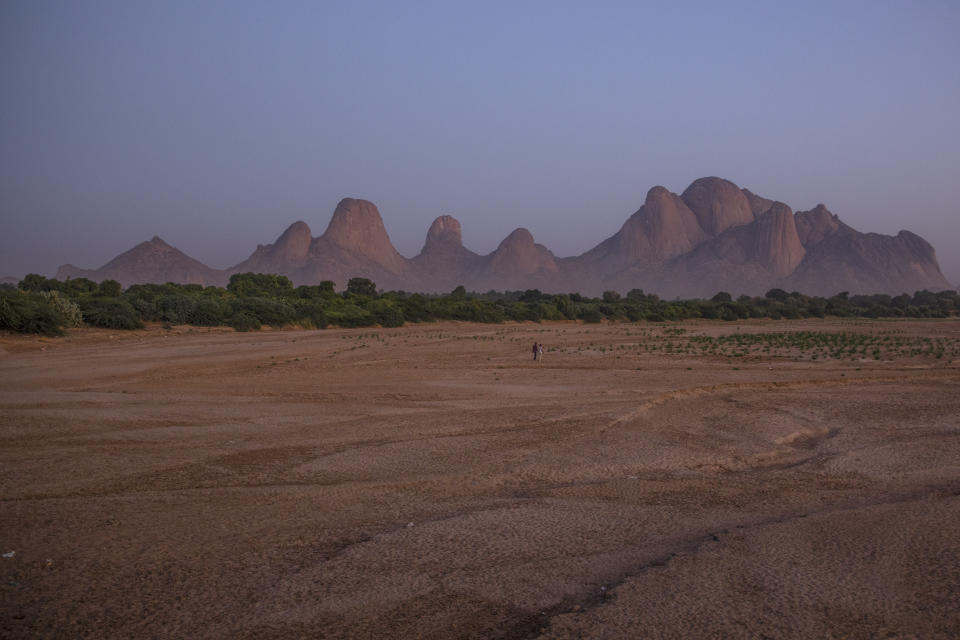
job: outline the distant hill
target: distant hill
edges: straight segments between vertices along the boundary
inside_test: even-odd
[[[365,200],[346,198],[338,204],[324,234],[315,238],[305,221],[294,222],[271,244],[261,245],[244,261],[226,270],[214,270],[155,237],[91,271],[64,264],[57,272],[58,279],[83,276],[94,280],[115,279],[126,285],[141,282],[175,282],[223,285],[231,274],[249,271],[287,275],[297,284],[311,284],[330,279],[342,288],[350,277],[370,277],[380,288],[444,293],[461,284],[471,291],[533,289],[549,292],[579,292],[593,296],[607,289],[623,292],[638,288],[667,297],[706,297],[722,290],[735,294],[761,294],[774,287],[827,296],[840,292],[897,294],[923,289],[940,290],[953,288],[940,271],[932,245],[907,230],[892,236],[858,232],[820,204],[812,210],[794,213],[786,204],[755,194],[719,177],[698,178],[679,196],[658,185],[650,189],[643,205],[628,219],[617,233],[581,255],[559,259],[522,227],[512,231],[491,254],[479,255],[464,247],[460,223],[450,215],[437,217],[428,231],[422,251],[410,260],[400,255],[392,245],[376,205]]]
[[[107,279],[117,280],[123,285],[154,282],[159,283],[170,282],[209,285],[224,285],[229,277],[224,271],[215,270],[192,258],[168,244],[155,235],[151,240],[140,244],[116,257],[98,269],[92,270],[79,268],[70,264],[63,265],[57,270],[56,278],[60,280],[71,278],[85,277],[98,282]]]

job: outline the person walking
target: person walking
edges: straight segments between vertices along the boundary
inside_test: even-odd
[[[538,343],[535,342],[532,348],[533,358],[535,362],[538,358]]]
[[[541,362],[542,362],[543,352],[543,347],[542,343],[538,343],[537,346],[536,352],[535,359]]]

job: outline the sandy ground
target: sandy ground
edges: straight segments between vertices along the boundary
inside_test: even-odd
[[[0,636],[7,638],[625,638],[960,637],[960,358],[910,354],[890,360],[672,354],[648,348],[685,335],[796,331],[851,332],[960,339],[960,320],[887,322],[815,320],[729,323],[488,325],[434,324],[391,329],[236,332],[154,328],[129,334],[77,329],[64,339],[0,336]],[[548,349],[542,363],[533,363],[529,345],[536,339]]]

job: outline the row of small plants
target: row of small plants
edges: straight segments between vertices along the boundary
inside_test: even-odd
[[[791,331],[787,332],[753,333],[739,333],[717,336],[694,335],[687,338],[675,338],[651,344],[651,349],[670,354],[683,355],[708,355],[732,357],[788,357],[815,360],[891,360],[916,357],[951,360],[960,357],[960,342],[955,338],[843,332]]]
[[[609,290],[596,299],[578,294],[546,294],[536,290],[505,292],[470,293],[460,286],[448,294],[429,295],[399,291],[380,292],[369,278],[352,278],[343,292],[336,291],[333,281],[295,287],[286,276],[246,273],[232,276],[226,288],[186,284],[139,284],[123,288],[113,279],[97,283],[85,278],[60,281],[31,273],[16,286],[0,287],[0,330],[56,335],[71,327],[88,326],[116,329],[138,329],[148,322],[202,326],[230,326],[239,331],[259,330],[264,324],[276,327],[295,325],[307,328],[380,326],[393,327],[412,322],[455,320],[489,323],[555,320],[659,322],[699,318],[733,321],[746,318],[869,317],[947,317],[960,313],[960,293],[923,291],[893,297],[888,295],[852,296],[842,293],[827,299],[773,288],[763,296],[734,298],[722,291],[709,300],[665,300],[636,288],[625,295]]]

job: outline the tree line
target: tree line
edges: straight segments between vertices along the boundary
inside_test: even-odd
[[[284,275],[245,273],[233,275],[225,288],[192,284],[138,284],[123,288],[118,281],[108,280],[98,283],[83,277],[61,281],[30,273],[16,286],[0,286],[0,330],[60,336],[65,328],[85,326],[124,329],[142,328],[147,321],[167,325],[230,326],[239,331],[259,330],[264,324],[274,327],[294,325],[306,328],[383,326],[396,327],[406,323],[451,320],[491,323],[512,321],[577,320],[593,323],[604,321],[659,322],[699,318],[731,321],[750,318],[792,319],[828,316],[882,318],[942,318],[960,314],[960,294],[956,291],[918,291],[911,295],[850,295],[845,292],[826,298],[771,288],[764,296],[741,296],[734,299],[728,292],[719,292],[710,299],[665,300],[636,288],[624,295],[610,290],[597,298],[574,293],[550,294],[535,290],[476,293],[459,286],[449,293],[439,295],[379,290],[371,279],[351,278],[345,290],[337,292],[332,281],[296,286]]]

